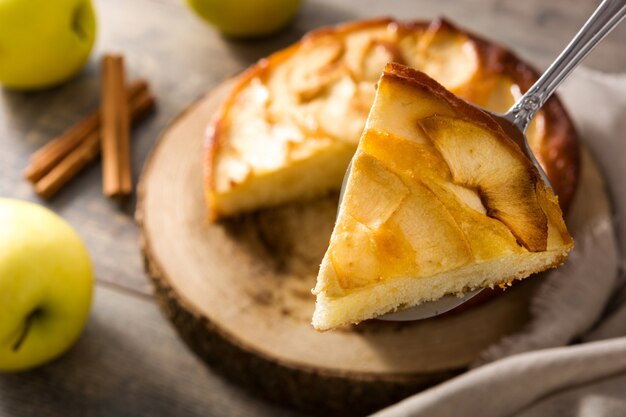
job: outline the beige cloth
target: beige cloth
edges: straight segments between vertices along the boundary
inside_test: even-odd
[[[577,244],[566,265],[548,274],[531,303],[532,319],[528,326],[487,349],[471,371],[407,399],[377,413],[377,417],[422,416],[524,416],[626,416],[626,295],[625,282],[626,238],[626,75],[609,75],[579,68],[560,89],[560,94],[578,126],[580,135],[604,174],[611,197],[612,213],[602,190],[602,178],[590,169],[591,160],[584,160],[582,181],[567,222]]]

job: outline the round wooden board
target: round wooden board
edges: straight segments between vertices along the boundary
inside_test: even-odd
[[[274,399],[305,408],[337,413],[363,413],[401,398],[456,374],[477,358],[482,350],[506,334],[518,330],[529,319],[528,302],[537,279],[529,279],[487,302],[463,312],[411,323],[372,321],[340,330],[322,333],[314,331],[310,324],[315,299],[310,292],[334,223],[337,195],[272,209],[215,224],[209,224],[203,194],[202,165],[204,132],[207,122],[231,87],[227,81],[187,109],[164,132],[144,170],[139,188],[139,207],[137,212],[147,270],[155,285],[157,297],[182,336],[197,354],[232,378]]]

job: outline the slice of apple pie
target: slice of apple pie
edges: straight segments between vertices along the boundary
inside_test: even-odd
[[[314,292],[318,298],[312,322],[315,329],[324,330],[368,319],[399,309],[438,299],[447,294],[459,294],[473,289],[505,284],[561,264],[574,244],[565,226],[557,199],[541,178],[537,170],[511,139],[507,137],[494,119],[451,93],[425,74],[400,64],[388,64],[379,81],[377,93],[355,155],[338,217],[328,249],[322,262]]]

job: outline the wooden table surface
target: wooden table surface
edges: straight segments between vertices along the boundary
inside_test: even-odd
[[[388,15],[404,19],[427,18],[444,15],[464,26],[504,44],[541,68],[548,64],[576,31],[595,6],[596,0],[420,0],[377,1],[373,0],[307,0],[293,25],[278,36],[254,42],[236,42],[225,40],[190,13],[182,0],[97,0],[95,4],[99,23],[97,44],[89,65],[78,77],[66,84],[48,91],[25,94],[0,89],[0,195],[41,202],[65,217],[84,238],[94,261],[97,279],[94,304],[86,330],[74,348],[61,358],[39,369],[21,374],[0,375],[0,415],[4,417],[51,416],[294,416],[302,413],[265,401],[225,380],[197,359],[180,340],[153,300],[150,286],[143,270],[133,215],[134,200],[122,206],[102,197],[100,164],[92,165],[48,203],[39,201],[22,177],[22,171],[30,154],[97,105],[99,93],[98,62],[103,52],[118,51],[126,55],[130,78],[146,77],[158,98],[158,111],[133,131],[133,175],[137,180],[143,162],[162,130],[173,117],[204,92],[261,57],[294,41],[309,29],[352,19]],[[608,71],[626,71],[626,25],[622,25],[587,59],[586,66]]]

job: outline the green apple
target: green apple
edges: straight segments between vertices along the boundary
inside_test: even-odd
[[[81,70],[87,61],[94,42],[96,30],[96,21],[91,0],[0,0],[0,84],[13,89],[29,90],[45,88],[65,81]]]
[[[75,342],[85,325],[90,309],[93,285],[93,270],[88,253],[81,239],[68,223],[48,209],[36,204],[12,199],[0,198],[0,371],[18,371],[32,368],[49,361],[63,353]]]
[[[238,38],[247,38],[268,35],[286,26],[292,19],[296,13],[301,2],[301,0],[186,0],[190,7],[204,19],[215,26],[225,35]]]

